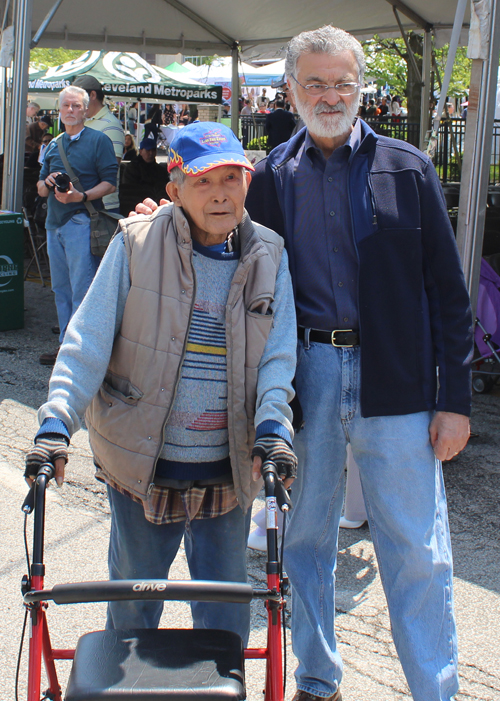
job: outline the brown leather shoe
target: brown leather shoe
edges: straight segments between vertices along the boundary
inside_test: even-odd
[[[317,696],[305,691],[301,690],[297,690],[292,700],[293,701],[342,701],[342,695],[339,687],[336,692],[332,696],[326,697],[321,697]]]
[[[39,363],[43,365],[49,366],[53,366],[55,364],[57,357],[58,353],[58,349],[57,351],[42,354],[39,358]]]

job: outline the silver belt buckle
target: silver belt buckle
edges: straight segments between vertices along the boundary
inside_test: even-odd
[[[354,329],[337,329],[332,331],[331,336],[331,342],[334,347],[351,348],[353,347],[353,344],[337,344],[335,341],[335,334],[338,333],[352,333]]]

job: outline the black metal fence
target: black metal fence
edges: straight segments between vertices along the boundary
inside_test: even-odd
[[[242,142],[243,148],[247,148],[249,143],[254,140],[265,136],[265,128],[266,114],[258,114],[256,115],[241,116],[241,126]]]
[[[466,122],[462,119],[451,119],[441,123],[439,132],[436,155],[434,162],[443,183],[457,183],[461,181],[461,164],[464,151]],[[489,159],[490,165],[489,182],[490,186],[498,184],[500,180],[500,120],[494,120],[492,145]]]
[[[461,163],[464,151],[466,120],[459,118],[454,118],[441,122],[438,134],[437,148],[434,163],[442,183],[459,183],[461,179]],[[419,137],[419,124],[410,122],[405,118],[400,118],[399,121],[366,120],[376,132],[382,134],[418,145]],[[253,140],[265,135],[265,115],[241,116],[241,124],[244,149]],[[490,159],[490,170],[489,185],[495,185],[500,184],[500,120],[494,120],[493,137]]]
[[[408,122],[406,118],[401,117],[394,120],[390,119],[385,120],[375,119],[364,119],[376,133],[408,142],[418,146],[420,133],[420,128],[418,123]]]

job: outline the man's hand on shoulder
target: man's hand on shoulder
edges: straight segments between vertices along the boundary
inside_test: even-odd
[[[137,204],[134,211],[129,212],[129,217],[135,216],[136,214],[140,214],[151,215],[161,206],[169,203],[169,200],[161,198],[159,204],[150,198],[146,198],[142,203]]]
[[[464,448],[468,441],[470,434],[470,422],[468,417],[460,414],[442,411],[436,413],[431,422],[429,428],[430,440],[435,454],[438,459],[442,461],[449,460],[458,454]]]

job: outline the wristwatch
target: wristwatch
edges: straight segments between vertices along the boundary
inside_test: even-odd
[[[83,198],[81,202],[84,203],[87,201],[88,197],[86,192],[83,192]]]

